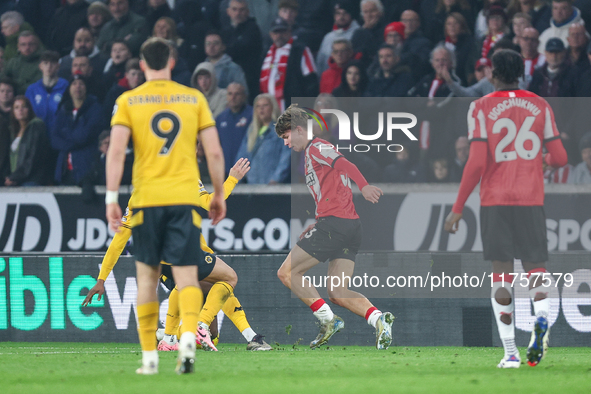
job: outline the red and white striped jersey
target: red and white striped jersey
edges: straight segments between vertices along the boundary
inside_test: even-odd
[[[338,159],[344,157],[329,142],[315,137],[307,146],[305,150],[305,170],[306,184],[316,203],[316,207],[315,218],[331,216],[348,219],[355,219],[359,217],[356,212],[352,196],[351,181],[347,175],[341,173],[334,168],[334,164]]]
[[[569,164],[562,167],[554,169],[555,168],[548,168],[544,173],[544,183],[564,184],[568,183],[570,174],[572,173],[573,167]]]

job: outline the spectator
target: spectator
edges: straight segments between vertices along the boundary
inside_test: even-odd
[[[49,131],[53,126],[58,107],[64,93],[68,85],[67,80],[58,77],[59,63],[59,53],[54,51],[46,51],[41,54],[40,59],[39,68],[42,73],[42,78],[38,81],[30,85],[27,89],[25,95],[29,100],[34,111],[35,116],[42,119]]]
[[[385,27],[384,32],[384,42],[389,45],[393,46],[396,50],[402,50],[403,45],[405,37],[405,25],[401,22],[392,22]],[[377,55],[377,49],[376,52]]]
[[[15,87],[12,81],[7,78],[2,78],[0,81],[0,179],[3,179],[10,174],[10,146],[13,139],[9,128],[10,122],[10,115],[14,98]]]
[[[438,45],[431,53],[431,65],[435,72],[429,74],[422,78],[409,92],[409,96],[434,98],[439,97],[447,97],[453,95],[445,80],[447,76],[459,83],[459,79],[453,71],[455,67],[455,58],[453,53],[445,45]]]
[[[486,18],[488,30],[481,47],[481,57],[489,57],[489,52],[495,45],[499,41],[510,31],[507,25],[507,15],[503,7],[494,5],[489,8],[487,16]]]
[[[431,170],[428,179],[429,182],[438,183],[443,183],[450,182],[450,176],[448,164],[448,160],[444,158],[439,158],[431,161]]]
[[[581,23],[572,23],[569,28],[569,34],[567,38],[568,46],[568,60],[570,64],[574,66],[577,75],[581,75],[585,70],[591,66],[588,58],[586,52],[587,47],[589,43],[589,35],[586,30],[584,25]]]
[[[95,41],[99,39],[100,32],[105,24],[111,20],[112,16],[107,6],[103,3],[99,1],[95,1],[88,7],[87,14],[87,22],[89,29],[94,37]]]
[[[297,22],[297,18],[299,14],[299,10],[300,6],[298,0],[280,0],[278,4],[278,16],[286,21],[290,27],[292,31],[292,35],[295,41],[299,39],[300,30],[302,30]],[[263,36],[263,48],[267,48],[271,46],[272,42],[269,36]]]
[[[574,23],[584,23],[581,17],[581,13],[579,9],[573,6],[573,0],[552,0],[552,17],[550,21],[550,27],[542,32],[539,38],[540,41],[538,51],[542,53],[545,49],[547,41],[551,38],[560,38],[565,46],[568,45],[567,37],[568,37],[570,25]]]
[[[450,73],[442,69],[442,76],[447,86],[453,93],[457,97],[482,97],[495,91],[494,87],[491,81],[492,77],[491,62],[489,58],[480,58],[475,66],[475,77],[477,82],[471,86],[467,87],[460,86],[460,83],[452,78]]]
[[[510,14],[524,13],[530,15],[531,19],[531,24],[540,34],[550,26],[550,21],[552,14],[551,8],[547,4],[546,0],[512,0],[508,10]]]
[[[132,53],[126,41],[122,40],[116,40],[112,43],[110,51],[111,55],[104,68],[102,80],[106,90],[110,89],[119,80],[124,77],[125,71],[125,66],[127,61],[132,58]]]
[[[288,182],[290,178],[291,154],[289,149],[275,132],[275,122],[281,112],[274,97],[268,94],[260,94],[255,98],[253,119],[243,139],[235,160],[242,158],[250,159],[251,169],[244,178],[248,184],[275,184]]]
[[[74,74],[58,111],[55,126],[50,132],[51,146],[58,151],[57,164],[55,170],[54,179],[58,184],[67,185],[79,185],[91,168],[93,158],[97,148],[97,138],[103,128],[102,109],[95,96],[87,94],[86,81],[84,77],[79,74]]]
[[[401,15],[401,22],[405,25],[404,38],[404,42],[401,55],[401,61],[410,67],[413,72],[414,79],[420,79],[430,71],[429,63],[430,53],[432,46],[431,42],[425,37],[420,29],[421,23],[418,13],[412,10],[406,10]]]
[[[467,30],[468,24],[472,26],[475,20],[470,4],[468,0],[437,0],[434,15],[432,19],[427,21],[428,28],[426,28],[425,35],[433,42],[439,42],[445,39],[444,35],[443,35],[448,17],[451,13],[459,14],[463,17],[465,26]]]
[[[332,53],[329,62],[329,68],[323,72],[320,81],[320,93],[330,93],[341,84],[341,80],[343,67],[353,58],[353,50],[351,42],[345,39],[338,39],[333,42],[332,47]]]
[[[183,44],[184,40],[178,36],[175,22],[172,18],[164,16],[158,19],[153,26],[152,32],[152,36],[161,38],[172,41],[177,48]]]
[[[306,45],[310,48],[313,53],[317,53],[320,47],[321,42],[323,38],[333,27],[333,16],[334,10],[332,6],[332,0],[298,0],[299,4],[299,11],[296,20],[298,28],[297,33],[298,40],[302,41]]]
[[[547,40],[545,54],[546,60],[546,64],[542,67],[535,70],[529,88],[530,91],[537,94],[542,97],[569,97],[574,96],[576,89],[576,79],[571,65],[566,62],[566,49],[563,42],[560,38],[554,37]]]
[[[33,27],[25,21],[22,15],[16,11],[9,11],[1,15],[0,20],[2,29],[2,33],[5,39],[4,55],[3,56],[5,62],[7,62],[18,55],[18,39],[20,34],[24,31],[34,31]]]
[[[512,31],[513,39],[512,37],[513,44],[518,45],[520,44],[520,39],[522,35],[525,28],[532,27],[531,20],[531,15],[524,13],[517,13],[513,16],[512,23]]]
[[[468,86],[472,75],[472,65],[475,61],[476,47],[474,40],[469,31],[466,20],[462,14],[456,12],[452,12],[446,17],[444,30],[445,36],[445,46],[449,49],[454,52],[456,58],[457,66],[455,71],[464,86]]]
[[[99,73],[100,77],[93,77],[95,74],[94,70],[87,56],[76,56],[72,61],[72,65],[70,75],[70,79],[77,74],[85,78],[87,91],[88,94],[93,95],[101,102],[105,99],[106,88],[102,82],[102,73]]]
[[[102,55],[95,43],[95,39],[88,27],[81,27],[76,33],[74,37],[73,48],[68,55],[64,56],[60,59],[60,63],[59,76],[67,80],[71,77],[72,62],[75,57],[80,56],[87,56],[94,72],[93,73],[92,77],[100,79],[102,76],[102,72],[106,64],[106,60]]]
[[[576,97],[591,97],[591,67],[581,73],[578,81],[576,89]],[[591,63],[591,43],[588,44],[586,56]]]
[[[334,97],[359,97],[363,96],[368,84],[368,80],[367,73],[361,62],[358,60],[352,60],[344,67],[341,76],[341,84],[331,92]]]
[[[262,40],[261,33],[254,19],[249,16],[248,6],[245,0],[231,0],[227,9],[227,13],[230,18],[231,25],[224,28],[222,32],[223,40],[226,46],[226,53],[241,67],[245,74],[247,81],[247,85],[250,97],[254,97],[257,93],[259,89],[258,77],[260,69],[262,49]]]
[[[11,78],[17,84],[17,94],[24,94],[28,86],[42,77],[42,73],[39,67],[41,51],[39,39],[31,32],[25,31],[19,34],[18,43],[18,48],[19,54],[8,62],[4,71],[4,76]]]
[[[378,57],[380,68],[378,72],[370,78],[370,80],[365,95],[371,97],[405,97],[413,85],[413,78],[408,66],[400,64],[400,55],[393,47],[387,44],[382,44],[378,52]]]
[[[282,111],[290,105],[292,97],[315,97],[318,92],[318,81],[311,51],[300,42],[293,39],[289,26],[282,18],[277,18],[271,26],[270,34],[273,44],[269,49],[264,60],[260,74],[260,92],[274,95]]]
[[[63,6],[57,9],[50,21],[48,31],[48,46],[54,50],[58,51],[61,56],[67,55],[72,48],[72,43],[77,31],[86,24],[88,4],[83,0],[67,0]]]
[[[105,23],[101,29],[97,45],[104,54],[108,54],[111,49],[111,44],[116,40],[124,40],[129,48],[132,54],[139,55],[139,50],[141,45],[148,36],[148,31],[146,27],[146,19],[134,13],[129,10],[129,0],[109,0],[108,5],[113,19]]]
[[[521,49],[521,54],[524,60],[524,86],[528,88],[533,76],[534,70],[543,66],[546,61],[544,54],[540,54],[537,49],[539,42],[539,34],[537,30],[531,27],[523,29],[522,35],[519,39],[519,45]]]
[[[145,82],[144,74],[140,67],[139,59],[135,58],[127,60],[125,67],[125,75],[117,83],[113,85],[107,93],[103,106],[104,116],[105,119],[110,119],[113,112],[113,108],[118,97],[126,91],[137,88],[137,87]]]
[[[574,167],[572,174],[569,178],[569,183],[576,184],[591,184],[591,133],[586,133],[581,139],[579,143],[579,148],[581,155],[583,161]]]
[[[476,19],[474,31],[475,39],[479,41],[482,41],[488,33],[488,25],[487,16],[491,7],[499,7],[504,8],[507,6],[508,0],[483,0],[483,7],[478,14]]]
[[[320,75],[329,67],[328,62],[332,49],[332,43],[338,39],[344,39],[351,40],[356,30],[360,27],[356,20],[354,20],[356,7],[355,6],[353,0],[340,0],[335,2],[334,11],[334,27],[332,31],[325,35],[323,39],[316,57],[317,60],[316,67]]]
[[[183,58],[179,57],[178,51],[175,45],[171,43],[171,54],[175,61],[175,66],[172,70],[171,75],[172,80],[182,85],[190,87],[191,85],[191,79],[192,73],[188,66],[187,62]]]
[[[384,34],[385,25],[384,12],[384,7],[381,0],[361,0],[361,13],[363,20],[363,25],[354,32],[351,41],[354,53],[362,53],[361,59],[366,64],[370,64],[376,56],[378,48],[384,41]]]
[[[246,87],[239,83],[233,82],[228,85],[227,90],[227,96],[228,108],[221,112],[216,118],[216,123],[225,161],[227,163],[233,163],[240,147],[241,143],[252,120],[253,114],[253,108],[247,102]],[[226,166],[226,176],[229,174],[230,166]]]
[[[48,173],[46,164],[49,157],[49,147],[45,123],[40,119],[35,117],[31,104],[27,98],[23,96],[16,96],[12,107],[10,125],[11,133],[14,137],[10,146],[10,174],[4,179],[4,186],[38,186],[48,184]]]
[[[461,180],[463,174],[463,170],[468,159],[469,153],[469,142],[467,136],[459,136],[455,143],[455,156],[454,160],[451,164],[450,173],[450,181],[459,183]]]
[[[395,158],[393,162],[385,167],[383,173],[383,182],[390,183],[412,183],[425,182],[425,170],[422,165],[411,157],[410,144],[407,144],[402,150],[395,153]]]
[[[201,91],[205,95],[214,118],[218,116],[221,112],[225,110],[227,106],[227,91],[218,87],[214,66],[208,62],[203,62],[197,66],[191,78],[191,86]]]
[[[568,164],[562,167],[557,168],[553,168],[544,163],[544,183],[549,184],[562,184],[571,183],[572,176],[574,167],[572,165]]]
[[[163,18],[168,18],[172,20],[171,16],[172,12],[167,0],[148,0],[148,9],[146,15],[146,29],[150,32],[154,29],[157,22],[158,21]]]
[[[218,83],[218,87],[225,88],[231,83],[236,82],[245,87],[247,86],[245,74],[241,67],[233,61],[231,57],[225,53],[226,48],[221,36],[218,32],[212,31],[206,35],[205,42],[205,49],[207,56],[206,61],[214,65],[216,76]]]

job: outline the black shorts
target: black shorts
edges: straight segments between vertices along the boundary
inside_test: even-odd
[[[196,211],[196,206],[182,205],[184,206],[164,206],[134,209],[129,223],[132,227],[132,234],[134,242],[135,259],[151,266],[157,266],[162,261],[172,265],[179,266],[198,265],[204,258],[200,243],[201,231],[199,227],[200,218]]]
[[[204,259],[197,263],[198,269],[198,280],[201,281],[208,277],[211,273],[215,266],[217,256],[212,253],[203,252],[204,254]],[[168,290],[172,290],[175,286],[175,282],[173,278],[171,265],[163,263],[161,269],[161,274],[160,279],[162,283]]]
[[[346,259],[354,261],[360,247],[362,238],[362,228],[360,219],[347,219],[330,216],[319,218],[314,228],[305,234],[297,243],[303,250],[321,262],[328,260],[341,259]]]
[[[514,259],[520,259],[525,262],[539,263],[548,261],[548,254],[546,220],[543,206],[486,206],[480,208],[480,222],[484,256],[485,260],[506,262]]]

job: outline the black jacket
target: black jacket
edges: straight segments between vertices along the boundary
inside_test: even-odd
[[[362,27],[356,30],[353,35],[351,40],[354,52],[357,53],[362,53],[361,61],[363,62],[366,67],[370,65],[376,56],[379,47],[384,41],[384,36],[385,22],[383,18],[373,28],[367,29]]]
[[[546,63],[545,65],[535,70],[532,76],[532,80],[528,89],[532,92],[542,97],[570,97],[575,96],[577,84],[577,79],[572,66],[565,64],[560,68],[556,76],[551,79],[548,72]]]
[[[469,86],[468,77],[474,73],[474,65],[478,58],[478,52],[474,38],[468,34],[463,34],[458,37],[455,50],[456,64],[455,72],[462,82],[462,86]]]
[[[159,18],[164,17],[171,17],[172,12],[167,2],[166,2],[155,9],[149,6],[146,16],[146,25],[148,34],[151,35],[155,24]]]
[[[52,49],[59,52],[62,57],[69,53],[73,46],[74,37],[77,30],[81,27],[86,25],[87,21],[87,14],[88,4],[85,0],[71,5],[67,3],[63,6],[57,9],[50,21],[48,31],[48,46]]]
[[[47,164],[49,157],[49,143],[44,122],[38,118],[34,118],[27,126],[24,132],[18,148],[16,170],[9,175],[9,179],[20,185],[26,182],[34,182],[43,185],[48,184],[49,174],[49,170]]]
[[[370,97],[406,97],[408,92],[413,86],[414,80],[409,68],[405,65],[396,65],[391,74],[394,74],[389,78],[385,78],[382,70],[380,69],[374,78],[370,80],[366,91],[365,96]]]
[[[319,85],[317,73],[312,73],[304,77],[301,71],[301,63],[303,54],[306,47],[304,43],[294,40],[288,60],[285,79],[284,90],[284,96],[286,109],[291,103],[291,97],[316,97],[319,92]]]
[[[428,73],[430,72],[431,68],[429,60],[432,47],[431,41],[425,37],[421,31],[417,30],[405,39],[402,50],[401,57],[401,62],[411,68],[415,79],[420,79]]]

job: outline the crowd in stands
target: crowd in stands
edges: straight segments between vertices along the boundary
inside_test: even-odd
[[[109,143],[109,122],[117,96],[145,82],[138,58],[141,45],[151,35],[170,40],[176,60],[172,80],[202,91],[216,120],[228,172],[238,158],[247,157],[252,167],[243,182],[254,184],[279,184],[294,181],[291,168],[296,165],[301,179],[303,160],[293,157],[274,130],[274,122],[294,97],[317,97],[315,109],[335,107],[338,99],[356,97],[423,97],[429,105],[450,97],[481,97],[494,91],[490,59],[495,50],[507,48],[520,52],[526,69],[519,86],[543,97],[591,97],[591,37],[586,26],[591,26],[591,0],[5,0],[0,2],[0,178],[4,186],[66,185],[93,186],[105,183],[105,157]],[[469,153],[469,143],[464,130],[430,132],[422,127],[418,143],[392,155],[390,162],[380,164],[360,154],[354,161],[371,181],[397,183],[434,182],[459,182]],[[591,184],[591,128],[560,133],[569,154],[569,165],[559,169],[546,169],[547,183]],[[134,148],[129,146],[123,183],[130,183]],[[207,175],[204,155],[197,152],[203,176]],[[331,140],[330,130],[315,129],[319,136]]]

